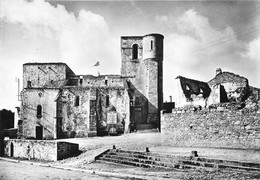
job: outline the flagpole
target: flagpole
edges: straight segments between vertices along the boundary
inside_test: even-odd
[[[16,76],[16,81],[18,84],[18,95],[17,95],[18,97],[18,101],[20,101],[20,97],[19,99],[20,95],[20,78],[17,78]]]

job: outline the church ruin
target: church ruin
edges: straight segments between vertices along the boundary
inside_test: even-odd
[[[121,37],[121,56],[122,62],[121,75],[101,75],[97,76],[89,75],[77,75],[64,63],[27,63],[23,65],[23,89],[21,95],[21,118],[18,133],[19,138],[34,139],[57,139],[62,138],[85,137],[100,135],[105,135],[112,131],[117,131],[117,133],[123,133],[133,129],[141,129],[160,128],[160,110],[162,109],[163,97],[163,79],[162,75],[163,63],[163,36],[159,34],[149,34],[144,36],[128,36]]]

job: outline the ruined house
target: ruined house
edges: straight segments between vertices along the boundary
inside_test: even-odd
[[[256,106],[259,99],[260,89],[250,86],[247,78],[238,75],[230,72],[223,72],[219,67],[216,71],[216,76],[208,82],[204,82],[186,78],[179,75],[176,79],[176,87],[175,91],[177,96],[175,100],[176,107],[183,107],[189,105],[191,105],[203,107],[207,107],[211,106],[215,104],[223,103],[227,103],[240,104],[240,108],[251,106]]]
[[[113,129],[121,133],[129,131],[129,129],[137,129],[135,130],[154,128],[160,128],[160,111],[162,108],[163,99],[162,80],[163,46],[163,36],[159,34],[150,34],[143,36],[127,36],[121,37],[121,56],[122,62],[121,75],[101,75],[97,76],[89,75],[77,75],[64,63],[27,63],[23,65],[23,89],[21,95],[21,118],[18,132],[20,138],[35,139],[50,139],[80,137],[85,137],[108,134]]]

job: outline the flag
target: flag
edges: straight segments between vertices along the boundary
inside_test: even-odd
[[[100,64],[98,60],[95,65],[92,66],[99,66]]]

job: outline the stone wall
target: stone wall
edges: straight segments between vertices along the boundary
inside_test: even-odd
[[[5,140],[4,143],[4,155],[8,157],[12,157],[26,159],[33,159],[49,161],[55,161],[73,156],[78,154],[79,150],[79,148],[78,144],[76,144],[65,142],[50,141],[42,140],[27,140],[15,139],[11,139],[9,140]]]
[[[56,161],[57,159],[57,146],[55,141],[51,141],[31,140],[26,140],[15,139],[11,140],[5,140],[5,156],[12,157],[30,159],[34,159],[52,161]]]
[[[182,109],[174,110],[173,113],[161,114],[161,130],[163,139],[162,144],[172,146],[196,147],[241,148],[245,148],[260,149],[260,111],[257,111],[249,109],[243,109],[239,110],[235,107],[237,106],[227,107],[220,106],[212,109],[206,109],[200,110],[199,108],[193,107],[189,109]]]

